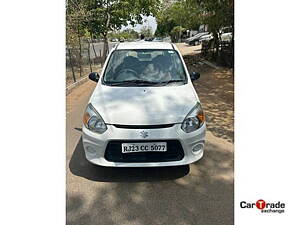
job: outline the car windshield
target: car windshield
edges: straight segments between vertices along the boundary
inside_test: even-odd
[[[110,58],[103,77],[103,84],[110,85],[128,85],[132,86],[151,85],[166,85],[172,83],[182,84],[187,82],[185,71],[181,60],[177,52],[173,50],[139,50],[115,50],[112,54]]]

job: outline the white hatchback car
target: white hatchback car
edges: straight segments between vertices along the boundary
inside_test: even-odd
[[[181,55],[176,46],[170,43],[158,42],[132,42],[117,44],[111,51],[104,65],[101,75],[97,73],[90,73],[89,78],[98,83],[90,99],[83,118],[82,139],[87,160],[96,165],[116,167],[145,167],[186,165],[199,160],[203,155],[206,127],[204,113],[192,82],[200,77],[199,73],[189,73]]]

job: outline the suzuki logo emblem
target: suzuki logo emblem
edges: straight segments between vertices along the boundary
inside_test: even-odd
[[[140,136],[144,138],[148,137],[148,135],[149,137],[148,132],[142,131],[141,133],[140,131]]]

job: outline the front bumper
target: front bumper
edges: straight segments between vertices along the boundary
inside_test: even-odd
[[[83,146],[87,160],[94,164],[109,167],[151,167],[184,165],[192,163],[202,158],[204,147],[203,149],[205,138],[206,124],[203,124],[202,127],[195,131],[190,133],[186,133],[181,130],[181,124],[176,124],[172,127],[159,129],[131,129],[117,128],[112,125],[107,125],[107,129],[105,133],[99,134],[89,131],[84,125],[82,129],[83,133],[82,136]],[[122,141],[124,142],[133,140],[137,142],[142,141],[161,140],[159,141],[170,140],[177,140],[181,143],[184,153],[184,157],[178,161],[156,162],[113,162],[105,160],[105,153],[106,147],[109,142],[115,140]],[[139,135],[141,131],[147,131],[149,135],[146,139]],[[195,152],[192,151],[194,147],[201,145],[203,146],[199,151]]]

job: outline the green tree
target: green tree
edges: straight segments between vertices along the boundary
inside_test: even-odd
[[[85,8],[83,2],[82,2],[78,0],[68,0],[66,4],[66,38],[67,46],[73,48],[78,46],[79,48],[78,57],[78,61],[80,69],[80,76],[82,76],[82,50],[81,39],[84,35],[86,33],[84,25],[84,23],[86,20],[86,13]],[[73,57],[71,55],[71,50],[69,50],[69,57]]]
[[[197,2],[199,11],[201,16],[201,20],[203,24],[207,24],[208,26],[208,30],[213,33],[214,39],[214,48],[216,49],[215,56],[216,60],[219,54],[219,37],[220,37],[219,33],[221,28],[223,27],[230,26],[234,27],[234,1],[232,0],[196,0]],[[195,1],[193,0],[188,0],[191,1]]]
[[[180,26],[175,26],[170,33],[171,37],[174,42],[178,42],[180,39],[182,34],[186,29]]]
[[[170,35],[172,30],[176,26],[181,26],[182,28],[199,30],[198,29],[201,24],[200,15],[198,4],[195,0],[183,0],[181,1],[177,1],[171,4],[171,3],[166,4],[164,8],[163,6],[157,16],[157,22],[158,24],[156,34],[159,35]]]
[[[162,10],[156,18],[157,24],[157,28],[155,34],[157,36],[165,36],[170,35],[170,33],[173,28],[174,27],[178,25],[171,16],[172,15],[169,15],[167,10],[163,11]]]
[[[146,37],[152,37],[153,36],[153,32],[151,27],[149,26],[143,26],[140,31],[140,34],[142,34]]]
[[[126,39],[137,39],[139,37],[139,33],[133,29],[129,29],[129,28],[125,30],[120,33],[120,37]]]
[[[113,31],[108,34],[108,38],[115,38],[120,39],[122,38],[126,40],[131,39],[137,39],[139,37],[139,33],[136,31],[132,29],[126,29],[122,31]]]
[[[132,0],[81,0],[85,2],[87,12],[89,18],[86,26],[89,31],[95,35],[101,35],[104,39],[104,44],[103,55],[106,56],[108,52],[108,32],[115,30],[119,30],[123,25],[125,26],[129,24],[133,25],[142,22],[142,14],[147,16],[156,14],[159,8],[160,0],[138,0],[140,1]]]

